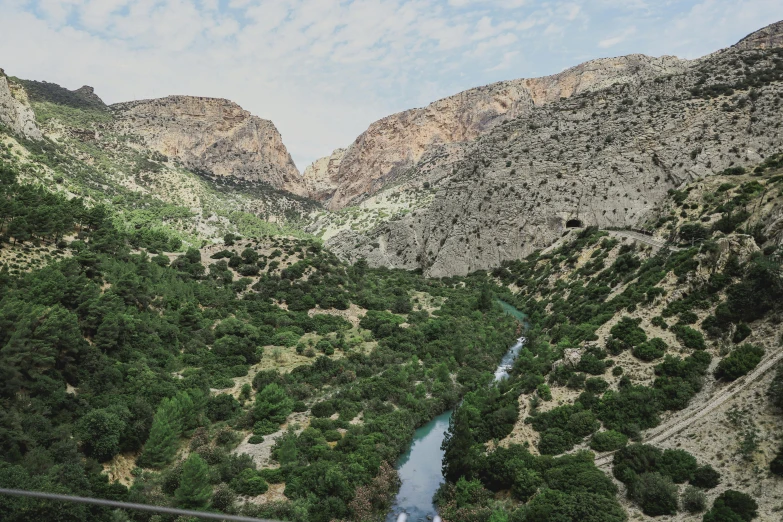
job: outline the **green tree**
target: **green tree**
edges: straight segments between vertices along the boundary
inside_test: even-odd
[[[180,485],[175,492],[175,497],[180,505],[187,508],[204,508],[208,506],[212,495],[212,488],[209,482],[209,467],[199,454],[193,452],[184,463],[180,480]]]
[[[632,483],[629,489],[629,496],[640,505],[644,514],[651,516],[672,515],[676,513],[678,505],[677,488],[670,478],[654,471],[653,473],[645,473]]]
[[[294,400],[288,396],[283,388],[276,383],[272,383],[263,388],[256,396],[253,412],[255,421],[267,421],[278,425],[284,422],[293,409]]]
[[[164,407],[160,407],[154,418],[149,437],[144,447],[143,452],[138,461],[139,465],[145,467],[158,468],[162,467],[171,462],[177,451],[177,444],[179,437],[179,426],[173,425],[171,420]]]
[[[80,440],[87,454],[102,462],[110,459],[119,452],[120,437],[125,428],[125,423],[115,414],[104,409],[96,409],[89,412],[81,418],[77,426],[77,431]]]

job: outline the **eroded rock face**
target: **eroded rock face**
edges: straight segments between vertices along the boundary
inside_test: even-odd
[[[646,65],[639,77],[622,72],[626,79],[607,86],[594,75],[591,84],[605,86],[597,91],[585,88],[570,76],[547,80],[551,85],[529,90],[542,102],[531,105],[524,114],[505,123],[501,121],[464,148],[462,158],[451,163],[417,165],[404,177],[408,184],[431,192],[431,202],[368,231],[344,230],[328,240],[326,245],[345,259],[367,258],[371,265],[423,270],[428,276],[462,275],[500,265],[505,260],[518,259],[547,246],[562,235],[568,220],[577,219],[585,226],[640,228],[653,214],[670,189],[735,167],[756,165],[783,147],[783,134],[778,121],[783,96],[783,71],[778,50],[744,50],[734,47],[693,62],[672,62],[665,58],[654,67]],[[554,86],[569,85],[563,97],[545,95]],[[376,199],[399,189],[391,186],[380,191]],[[766,225],[772,238],[777,233],[777,222]],[[625,72],[634,59],[618,69]],[[732,92],[724,89],[725,85],[737,86]],[[747,85],[754,81],[753,93]]]
[[[308,168],[314,189],[308,192],[311,198],[327,202],[330,209],[339,209],[367,197],[412,168],[450,163],[462,157],[462,151],[452,145],[467,145],[506,120],[523,117],[536,107],[586,92],[602,89],[619,83],[636,84],[661,75],[679,73],[686,69],[687,62],[673,57],[651,58],[641,54],[622,57],[594,60],[549,77],[506,81],[466,91],[435,102],[422,109],[414,109],[389,116],[374,123],[346,150],[340,154],[340,161],[333,161],[334,156],[320,159]]]
[[[330,156],[324,157],[317,160],[308,166],[304,171],[303,175],[308,197],[320,201],[324,201],[330,199],[339,184],[339,170],[342,159],[345,155],[346,149],[336,149]]]
[[[148,148],[170,157],[179,159],[188,168],[217,176],[237,178],[241,180],[267,182],[272,186],[303,196],[306,192],[303,180],[284,144],[278,131],[272,122],[252,115],[233,102],[222,99],[182,96],[170,96],[165,98],[122,103],[110,106],[117,120],[116,127],[119,131],[140,137]]]
[[[22,88],[10,83],[9,80],[2,69],[0,69],[0,123],[6,125],[15,133],[22,135],[29,139],[38,140],[42,139],[42,134],[36,123],[35,116],[32,109],[27,102],[26,95]]]
[[[744,50],[753,49],[767,49],[779,47],[783,47],[783,21],[769,25],[762,29],[751,34],[736,44],[735,48]]]

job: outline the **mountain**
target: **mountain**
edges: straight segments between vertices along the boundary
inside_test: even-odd
[[[139,137],[148,149],[179,160],[188,168],[220,177],[228,177],[248,181],[264,181],[274,187],[299,195],[306,195],[301,176],[286,148],[278,131],[272,122],[252,115],[233,102],[221,99],[186,96],[171,96],[161,99],[135,101],[116,104],[110,107],[116,119],[116,127],[120,132]]]
[[[16,84],[10,83],[2,68],[0,71],[0,123],[7,126],[11,131],[29,138],[37,140],[41,138],[41,133],[35,122],[35,115],[27,102],[26,95],[23,89],[19,89]]]
[[[300,235],[299,223],[321,205],[301,196],[306,192],[304,182],[273,123],[253,115],[228,100],[185,96],[172,96],[156,100],[143,100],[107,106],[90,86],[69,90],[52,83],[11,78],[1,75],[0,80],[0,121],[8,131],[0,134],[19,154],[8,156],[19,167],[21,177],[53,186],[70,195],[85,198],[93,204],[111,204],[118,212],[117,217],[140,234],[149,231],[171,237],[170,246],[180,242],[196,245],[223,237],[227,233],[250,235],[281,233]]]
[[[423,270],[429,276],[447,276],[491,268],[506,260],[521,258],[559,238],[568,224],[626,228],[643,226],[668,192],[687,182],[760,162],[783,146],[778,115],[783,94],[783,48],[769,48],[780,32],[780,22],[747,37],[739,44],[694,61],[636,56],[590,62],[552,77],[496,84],[437,102],[428,108],[391,116],[373,124],[345,153],[332,175],[337,189],[328,204],[332,209],[353,201],[359,207],[318,217],[309,230],[324,237],[328,246],[345,259],[367,258],[371,265]],[[439,118],[450,123],[427,127],[423,122],[436,122]],[[778,230],[769,241],[782,240]]]
[[[346,149],[340,152],[341,162],[318,160],[307,169],[312,171],[310,178],[332,188],[331,192],[323,189],[311,192],[309,197],[327,202],[330,209],[339,209],[362,200],[413,167],[450,164],[462,158],[463,147],[457,146],[475,140],[506,120],[526,117],[537,107],[582,93],[603,89],[618,83],[632,83],[666,74],[681,72],[685,67],[683,61],[671,57],[651,58],[640,54],[622,57],[594,60],[549,77],[506,81],[469,90],[435,102],[422,109],[413,109],[389,116],[374,123]]]

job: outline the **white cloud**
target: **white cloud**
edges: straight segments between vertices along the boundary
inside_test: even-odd
[[[513,77],[551,74],[611,48],[615,51],[696,56],[730,44],[753,30],[783,17],[783,3],[778,0],[669,0],[657,3],[641,0],[113,0],[0,0],[3,36],[0,40],[0,67],[17,76],[57,82],[71,89],[90,83],[108,103],[177,93],[231,98],[250,111],[275,122],[299,167],[339,146],[346,146],[376,118],[475,86]]]
[[[633,35],[636,31],[636,27],[632,26],[623,31],[619,34],[599,41],[598,46],[603,49],[612,47],[626,40],[628,37]]]

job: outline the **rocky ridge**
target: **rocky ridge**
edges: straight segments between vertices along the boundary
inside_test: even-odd
[[[38,140],[42,138],[41,132],[36,124],[34,112],[30,106],[25,92],[17,85],[9,81],[3,70],[0,68],[0,122],[10,128],[12,132],[19,134],[29,139]]]
[[[118,132],[139,137],[147,148],[180,161],[189,169],[212,176],[255,182],[268,182],[272,187],[300,195],[306,194],[304,182],[273,123],[253,115],[233,102],[221,99],[186,96],[170,96],[165,98],[121,103],[110,106],[116,120],[115,127]]]
[[[592,92],[617,84],[632,84],[665,74],[679,73],[687,68],[687,62],[673,57],[651,58],[641,54],[594,60],[548,77],[505,81],[469,90],[435,102],[424,108],[410,110],[389,116],[374,123],[345,150],[340,152],[340,162],[322,158],[309,167],[312,189],[308,193],[311,198],[327,202],[330,209],[338,209],[353,204],[375,193],[385,185],[397,179],[410,168],[436,164],[446,165],[462,159],[461,152],[465,145],[486,134],[504,121],[525,116],[537,107],[586,92]]]
[[[531,88],[530,105],[518,118],[504,117],[479,138],[461,146],[460,160],[435,162],[409,168],[394,187],[382,188],[377,197],[396,192],[426,189],[432,196],[430,203],[366,231],[345,229],[327,241],[327,245],[345,259],[367,258],[371,265],[423,270],[430,276],[459,275],[499,265],[503,260],[520,258],[558,239],[569,223],[624,228],[641,226],[672,188],[733,168],[754,165],[783,147],[783,137],[778,116],[783,96],[783,49],[766,49],[764,36],[777,30],[773,26],[745,39],[743,44],[691,62],[667,58],[655,59],[632,57],[607,70],[605,61],[589,62],[557,78],[538,81],[546,88]],[[351,148],[339,168],[342,173]],[[573,83],[580,74],[586,83]]]

